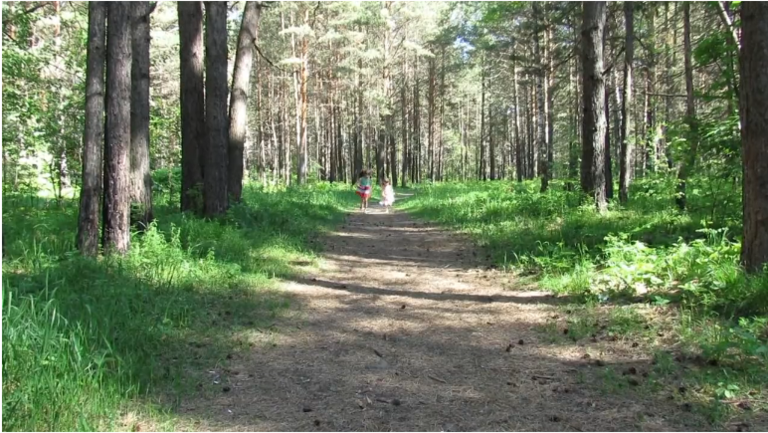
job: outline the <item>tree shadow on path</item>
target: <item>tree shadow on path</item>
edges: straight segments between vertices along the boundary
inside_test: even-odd
[[[283,284],[298,308],[291,316],[276,319],[274,339],[264,342],[256,333],[252,337],[258,344],[238,352],[224,364],[230,392],[223,393],[210,384],[180,404],[179,412],[194,429],[307,431],[390,431],[603,430],[711,430],[702,403],[657,387],[662,374],[648,355],[652,348],[627,342],[554,339],[542,332],[561,301],[540,293],[515,292],[499,285],[505,275],[484,268],[465,239],[410,220],[407,214],[388,214],[352,214],[341,228],[324,239],[326,251],[322,268],[315,277],[296,278]],[[394,258],[422,250],[430,244],[428,263],[413,269],[408,261]],[[366,241],[350,244],[348,238],[365,234]],[[441,259],[453,258],[454,267],[445,268]]]

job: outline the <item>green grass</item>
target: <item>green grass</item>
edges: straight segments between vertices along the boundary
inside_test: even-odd
[[[156,194],[156,222],[143,233],[133,233],[131,252],[124,258],[83,259],[74,251],[77,205],[72,200],[59,203],[35,197],[5,196],[3,202],[4,245],[2,306],[3,364],[3,429],[28,431],[51,430],[93,430],[134,429],[135,425],[124,425],[120,417],[130,411],[154,422],[153,428],[174,430],[170,414],[181,396],[193,393],[208,366],[225,363],[228,355],[248,348],[251,343],[242,333],[271,326],[273,319],[286,313],[293,303],[288,296],[274,289],[275,277],[295,275],[302,266],[315,262],[316,235],[340,222],[344,211],[355,203],[348,186],[319,185],[270,191],[253,186],[246,188],[243,205],[236,206],[220,221],[205,220],[179,213],[177,198],[162,191]]]
[[[696,177],[690,181],[689,211],[681,213],[674,208],[675,182],[670,176],[636,180],[630,193],[631,202],[625,209],[612,202],[606,215],[598,215],[590,204],[583,204],[579,191],[567,191],[562,181],[554,181],[546,194],[539,194],[537,182],[476,182],[433,184],[417,187],[415,196],[403,204],[416,217],[436,222],[470,235],[498,265],[518,275],[521,282],[535,282],[541,287],[568,297],[571,301],[559,321],[551,321],[540,328],[552,343],[564,343],[603,333],[614,338],[670,344],[656,335],[672,336],[679,352],[704,359],[703,366],[691,375],[703,394],[720,401],[728,396],[763,401],[768,375],[764,367],[768,362],[768,272],[748,277],[739,266],[740,200],[739,186],[730,179]],[[639,309],[668,313],[671,318],[654,324]]]

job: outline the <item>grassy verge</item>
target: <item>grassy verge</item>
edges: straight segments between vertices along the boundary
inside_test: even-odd
[[[632,192],[633,201],[626,209],[612,205],[607,215],[597,215],[589,205],[583,206],[577,192],[568,191],[561,182],[555,182],[550,191],[542,196],[533,182],[450,183],[418,187],[415,196],[402,205],[414,215],[469,234],[500,265],[521,278],[573,300],[561,317],[541,329],[551,338],[563,342],[605,338],[643,341],[644,347],[661,358],[678,359],[676,370],[655,376],[661,381],[676,378],[683,370],[701,396],[724,406],[765,410],[768,355],[768,273],[748,277],[739,266],[740,245],[736,233],[740,233],[738,200],[725,200],[729,195],[700,194],[699,189],[710,190],[705,179],[695,179],[692,185],[702,185],[690,198],[690,211],[684,214],[673,209],[674,184],[663,179],[649,179],[636,182]]]
[[[132,250],[125,258],[92,260],[80,257],[74,250],[77,204],[69,201],[60,203],[29,197],[3,197],[4,240],[2,310],[3,354],[3,430],[88,430],[175,429],[170,413],[183,395],[204,390],[200,374],[254,343],[241,336],[250,329],[269,328],[275,318],[287,312],[292,300],[273,288],[274,278],[294,274],[315,260],[314,236],[338,223],[355,198],[345,186],[314,185],[305,188],[274,191],[247,187],[243,205],[236,206],[221,221],[209,221],[178,213],[174,193],[156,195],[156,223],[143,233],[132,235]],[[156,422],[150,427],[138,425],[139,418]]]

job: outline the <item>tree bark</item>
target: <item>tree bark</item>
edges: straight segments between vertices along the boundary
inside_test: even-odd
[[[607,208],[604,164],[604,143],[606,131],[606,122],[604,106],[605,100],[605,86],[603,52],[603,39],[606,20],[606,2],[583,2],[582,53],[583,107],[584,107],[582,143],[581,186],[583,191],[594,198],[598,212],[604,212]]]
[[[248,1],[245,6],[238,38],[233,74],[229,111],[228,172],[228,192],[233,202],[240,202],[242,194],[244,167],[244,147],[246,138],[247,120],[247,105],[249,93],[251,72],[253,60],[253,47],[257,40],[261,6],[259,2],[253,1]]]
[[[130,2],[111,2],[108,7],[107,46],[107,91],[106,106],[107,112],[105,158],[105,189],[103,247],[105,252],[124,254],[130,249],[130,179],[131,111],[131,73],[132,53],[130,15],[131,7]]]
[[[688,175],[695,165],[698,147],[698,123],[696,117],[695,103],[694,98],[692,57],[691,34],[690,9],[690,3],[685,2],[684,7],[684,56],[686,88],[686,116],[685,121],[689,128],[687,138],[690,145],[687,156],[682,163],[678,173],[677,196],[676,201],[679,209],[684,211],[687,205],[686,186]]]
[[[104,81],[105,43],[107,6],[106,2],[89,2],[89,16],[86,77],[86,104],[82,164],[82,184],[78,225],[77,246],[83,255],[96,256],[99,250],[99,221],[101,208],[104,126]]]
[[[743,238],[741,259],[748,272],[760,272],[768,263],[768,4],[764,2],[743,2],[742,7],[742,37],[739,69],[741,73],[740,84],[741,96],[740,100],[742,147],[742,154],[744,170],[743,197]]]
[[[206,5],[206,78],[206,104],[207,150],[205,154],[205,174],[204,178],[205,190],[205,215],[211,217],[218,216],[224,214],[228,207],[228,158],[227,154],[228,144],[228,132],[227,99],[228,95],[227,74],[227,35],[226,20],[227,10],[226,3],[208,1]]]
[[[151,191],[152,183],[150,168],[150,106],[149,102],[150,92],[150,19],[151,7],[148,1],[132,2],[132,60],[131,123],[130,175],[131,187],[131,220],[141,228],[146,226],[153,220],[152,197]]]
[[[180,79],[181,130],[181,154],[182,174],[181,211],[192,211],[200,215],[203,211],[203,158],[206,140],[204,80],[203,73],[203,17],[202,2],[196,1],[178,2],[181,74]]]

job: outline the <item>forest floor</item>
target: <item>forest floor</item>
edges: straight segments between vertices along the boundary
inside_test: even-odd
[[[176,427],[191,430],[300,431],[473,431],[522,430],[617,431],[709,430],[705,407],[685,398],[683,386],[672,393],[653,384],[654,351],[644,343],[600,333],[582,339],[564,338],[569,299],[527,289],[510,275],[497,270],[462,236],[416,220],[404,212],[387,213],[374,208],[367,214],[351,212],[343,225],[322,239],[324,248],[319,269],[307,266],[305,275],[285,281],[282,288],[291,295],[292,312],[276,319],[269,328],[255,331],[249,336],[253,348],[232,355],[215,369],[199,373],[210,380],[196,396],[180,402],[179,415],[186,420]]]

